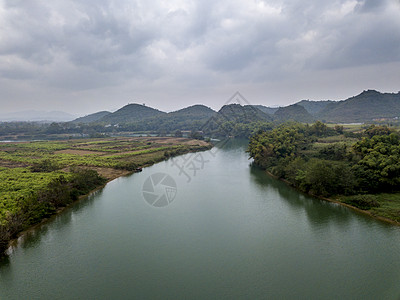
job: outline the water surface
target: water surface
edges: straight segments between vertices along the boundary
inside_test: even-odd
[[[103,189],[75,205],[24,238],[7,259],[0,261],[0,299],[253,299],[400,299],[400,228],[375,220],[343,207],[302,195],[284,184],[267,176],[263,171],[251,166],[245,151],[245,142],[231,141],[221,148],[215,148],[198,156],[185,156],[186,165],[181,156],[174,167],[171,161],[159,163],[138,173],[112,181]],[[172,177],[177,187],[176,197],[167,207],[158,208],[149,205],[143,197],[142,188],[147,178],[157,173],[165,173]],[[156,187],[154,194],[165,192]]]

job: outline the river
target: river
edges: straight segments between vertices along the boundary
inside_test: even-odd
[[[8,257],[0,261],[0,299],[400,299],[400,228],[374,219],[333,203],[326,202],[303,195],[252,166],[245,151],[246,142],[232,140],[225,144],[200,154],[190,154],[157,164],[131,176],[118,178],[84,200],[77,203],[37,229],[24,236]]]

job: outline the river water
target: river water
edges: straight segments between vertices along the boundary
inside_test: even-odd
[[[138,173],[112,181],[106,187],[68,209],[37,229],[26,235],[12,251],[9,257],[0,261],[0,299],[400,299],[400,228],[375,220],[346,208],[303,195],[267,175],[261,170],[251,166],[245,151],[246,142],[231,140],[226,144],[200,154],[188,155],[154,165]]]

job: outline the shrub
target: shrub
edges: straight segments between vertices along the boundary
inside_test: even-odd
[[[345,199],[344,202],[348,204],[352,205],[363,210],[368,210],[372,208],[373,207],[380,207],[380,205],[375,196],[371,195],[356,195]]]
[[[32,172],[52,172],[57,170],[60,169],[60,166],[55,162],[49,159],[45,159],[41,161],[33,164],[30,169],[31,169]]]
[[[315,159],[312,159],[306,163],[304,169],[299,171],[297,174],[296,179],[301,190],[312,193],[317,195],[326,196],[341,194],[347,195],[353,193],[356,183],[352,169],[344,162],[338,162]]]

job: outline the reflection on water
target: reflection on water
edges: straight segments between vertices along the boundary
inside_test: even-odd
[[[304,195],[282,182],[269,177],[264,171],[252,166],[245,151],[247,144],[244,140],[227,140],[220,143],[206,155],[208,162],[189,183],[170,162],[162,162],[131,176],[117,179],[87,199],[77,203],[38,228],[25,235],[11,255],[0,262],[0,299],[108,299],[112,298],[169,299],[394,299],[400,294],[400,230],[396,227],[381,223],[341,206]],[[143,199],[142,188],[146,178],[158,172],[170,174],[178,186],[178,196],[171,205],[161,209],[152,207]]]
[[[329,226],[329,224],[333,224],[336,226],[340,226],[344,229],[346,228],[355,214],[359,215],[359,221],[365,223],[366,225],[371,223],[371,217],[338,204],[323,200],[303,194],[281,181],[275,179],[265,173],[265,171],[252,164],[249,170],[253,180],[261,188],[265,190],[272,190],[280,195],[279,200],[280,202],[282,200],[295,210],[299,209],[304,210],[308,218],[310,225],[320,228],[322,226]],[[393,227],[388,223],[375,220],[374,221],[383,223],[380,225],[389,228]]]
[[[24,232],[18,239],[13,241],[7,252],[8,255],[12,255],[16,251],[21,248],[21,249],[25,249],[34,247],[41,242],[42,238],[47,236],[49,232],[49,226],[54,230],[61,228],[71,222],[73,215],[79,213],[80,210],[90,207],[102,193],[102,188],[92,193],[88,196],[72,204],[67,208],[60,213],[51,217],[43,222]],[[9,257],[8,256],[0,258],[0,267],[3,267],[3,265],[9,265]]]

